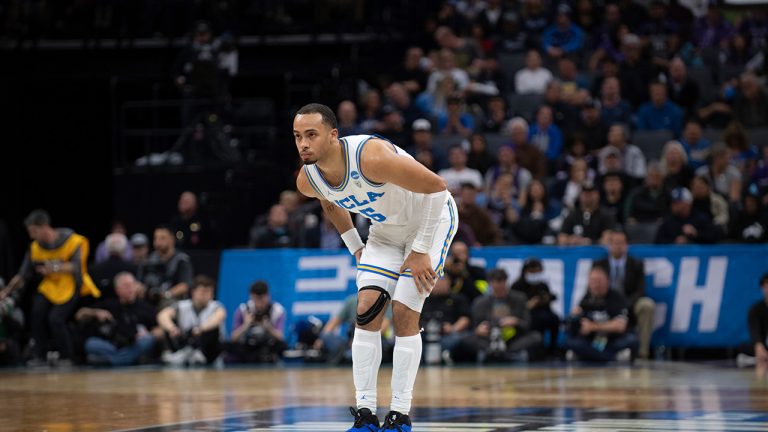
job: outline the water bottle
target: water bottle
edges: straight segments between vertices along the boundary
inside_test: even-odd
[[[441,358],[440,334],[441,328],[440,322],[434,319],[428,321],[426,329],[426,338],[425,360],[427,364],[432,365],[440,364]]]

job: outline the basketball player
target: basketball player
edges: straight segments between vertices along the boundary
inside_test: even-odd
[[[427,169],[398,147],[387,140],[370,135],[338,136],[337,122],[333,111],[326,106],[314,103],[302,107],[295,116],[293,127],[296,146],[304,165],[297,178],[297,189],[306,196],[319,198],[323,209],[339,232],[350,253],[356,257],[358,268],[357,278],[358,294],[356,325],[352,346],[353,371],[357,408],[350,408],[356,420],[348,432],[392,431],[411,432],[410,410],[413,388],[421,357],[422,345],[418,323],[424,301],[443,272],[445,256],[458,226],[457,209],[443,179]],[[396,336],[393,358],[391,411],[385,417],[381,429],[377,415],[377,375],[381,360],[381,321],[391,299],[393,306],[393,320]],[[364,245],[352,222],[350,211],[364,215],[372,221],[368,242]]]

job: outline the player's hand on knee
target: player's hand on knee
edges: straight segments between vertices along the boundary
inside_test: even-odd
[[[424,254],[416,252],[411,252],[406,259],[400,269],[401,273],[407,269],[411,269],[411,274],[414,280],[417,289],[421,294],[430,293],[437,279],[437,273],[432,269],[431,260],[428,254]]]

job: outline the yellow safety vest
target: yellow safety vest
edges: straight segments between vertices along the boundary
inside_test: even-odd
[[[80,247],[80,253],[82,284],[79,291],[82,296],[92,296],[97,298],[102,295],[87,272],[87,259],[89,251],[89,241],[84,237],[73,232],[62,245],[55,249],[44,249],[37,241],[33,241],[30,248],[30,258],[32,262],[47,261],[53,261],[68,262]],[[38,287],[38,291],[52,303],[57,304],[64,304],[72,298],[75,292],[75,279],[73,274],[65,272],[54,272],[45,276]]]

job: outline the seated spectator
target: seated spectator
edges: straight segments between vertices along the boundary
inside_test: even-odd
[[[362,134],[362,130],[357,121],[357,109],[353,101],[345,100],[339,103],[336,114],[337,115],[338,125],[339,137]]]
[[[559,159],[557,164],[555,178],[560,179],[566,178],[574,161],[582,159],[587,163],[588,168],[593,175],[596,171],[597,165],[597,158],[591,153],[587,151],[587,144],[584,136],[580,132],[576,132],[566,142],[566,151]]]
[[[545,5],[543,0],[529,0],[523,4],[521,15],[523,20],[522,25],[524,33],[528,35],[529,41],[529,45],[538,47],[541,43],[541,34],[549,25],[551,13]]]
[[[613,3],[605,4],[603,21],[596,30],[593,38],[594,50],[589,59],[589,70],[594,71],[598,68],[598,64],[608,61],[614,64],[619,61],[623,60],[623,55],[620,50],[621,36],[620,30],[623,26],[620,8],[618,4]],[[598,93],[593,90],[593,94]]]
[[[698,18],[695,23],[694,29],[694,39],[696,46],[700,49],[710,48],[715,49],[723,49],[727,47],[727,42],[732,36],[734,32],[733,26],[727,21],[718,7],[716,2],[709,2],[705,15]]]
[[[386,92],[386,96],[389,103],[395,107],[402,117],[403,125],[409,126],[423,115],[420,110],[415,104],[414,100],[409,93],[405,86],[398,82],[394,82],[387,87]],[[339,136],[347,136],[340,133]],[[405,141],[394,141],[400,143]]]
[[[490,168],[485,175],[485,182],[486,190],[490,193],[494,184],[499,177],[504,174],[508,174],[512,176],[512,184],[513,190],[512,197],[517,198],[521,190],[525,189],[532,178],[531,173],[526,169],[522,167],[518,164],[515,148],[511,145],[505,144],[498,149],[497,156],[498,163]]]
[[[405,128],[403,116],[402,114],[394,105],[386,104],[381,108],[382,119],[379,125],[379,129],[374,132],[393,142],[404,142],[408,139],[408,134]]]
[[[82,325],[86,326],[88,336],[85,343],[86,360],[88,364],[97,365],[124,366],[137,364],[141,358],[150,355],[157,341],[163,336],[157,325],[155,308],[139,298],[139,285],[133,274],[126,272],[120,272],[114,278],[114,297],[100,300],[91,307],[80,308],[75,315],[75,319]]]
[[[469,260],[469,249],[467,244],[461,241],[453,241],[450,252],[446,260],[445,269],[446,278],[451,282],[450,289],[452,293],[459,295],[465,298],[469,305],[478,297],[484,295],[487,291],[486,273],[484,268],[471,264]]]
[[[145,286],[146,300],[152,304],[161,308],[177,300],[187,297],[193,282],[194,271],[189,256],[185,253],[178,251],[175,247],[175,242],[170,228],[166,226],[161,226],[155,229],[153,244],[155,249],[149,256],[145,265],[139,268],[139,281]]]
[[[583,105],[589,98],[589,93],[587,89],[588,83],[583,77],[579,75],[577,66],[575,60],[567,55],[558,59],[558,76],[561,86],[561,97],[564,102],[576,106]]]
[[[549,222],[559,214],[558,208],[551,204],[546,192],[544,185],[538,180],[532,180],[521,196],[519,204],[522,208],[521,209],[516,223],[511,226],[512,232],[504,234],[508,241],[529,244],[540,244],[550,232],[549,226]]]
[[[474,133],[469,138],[469,149],[467,165],[470,168],[475,169],[485,176],[489,169],[497,163],[496,158],[489,153],[486,140],[484,135],[479,133]]]
[[[284,206],[280,204],[275,204],[270,209],[267,221],[265,225],[255,226],[251,228],[249,247],[254,248],[286,248],[295,247],[297,240],[294,233],[288,229],[288,213]]]
[[[750,179],[756,167],[757,160],[759,159],[757,147],[750,142],[745,129],[739,121],[732,121],[724,130],[722,136],[724,142],[730,151],[731,157],[731,164],[735,166],[741,174],[743,179]]]
[[[452,362],[451,354],[462,340],[470,335],[471,313],[469,304],[464,296],[451,292],[451,281],[447,278],[440,278],[429,296],[425,301],[420,317],[420,327],[426,330],[422,334],[424,346],[424,357],[428,364],[438,362],[442,359],[448,363]],[[440,350],[436,353],[432,352],[435,348],[430,344],[435,344]]]
[[[490,97],[487,104],[485,118],[482,127],[482,131],[486,133],[502,133],[502,130],[510,119],[506,101],[502,96],[497,96]]]
[[[741,201],[742,177],[738,169],[730,163],[730,152],[723,144],[717,144],[712,147],[708,164],[699,168],[695,171],[695,175],[706,177],[712,185],[714,190],[728,199],[732,203],[737,203]]]
[[[677,188],[672,191],[670,208],[671,212],[665,219],[658,229],[655,240],[655,244],[685,244],[694,243],[701,244],[714,243],[719,239],[717,230],[714,226],[711,219],[699,213],[692,212],[693,195],[687,188]]]
[[[113,283],[116,275],[123,272],[127,272],[135,276],[138,274],[138,266],[132,262],[125,259],[125,250],[128,249],[128,240],[124,234],[117,233],[113,233],[108,235],[105,241],[108,259],[91,267],[90,272],[92,278],[101,292],[101,299],[114,299],[116,296]]]
[[[698,106],[700,92],[698,84],[693,80],[688,78],[686,65],[680,57],[675,57],[670,61],[667,76],[667,92],[670,101],[683,109],[686,116],[690,116],[694,114],[695,110]]]
[[[556,22],[545,29],[542,35],[542,49],[552,58],[558,59],[566,55],[578,53],[582,50],[585,37],[583,30],[579,27],[571,22],[571,7],[562,2],[557,8]]]
[[[511,144],[515,149],[518,162],[520,166],[528,170],[534,178],[543,179],[547,173],[547,162],[543,153],[537,148],[529,142],[528,137],[529,130],[527,121],[521,117],[515,117],[509,123],[508,127],[511,138]]]
[[[625,212],[628,223],[660,223],[663,219],[669,207],[669,197],[667,192],[663,187],[663,178],[661,169],[658,163],[651,163],[648,167],[647,174],[643,185],[637,187],[631,191],[626,201],[626,208]]]
[[[393,73],[393,80],[402,84],[413,98],[425,89],[428,78],[428,74],[423,66],[424,57],[424,53],[423,49],[417,46],[411,46],[406,51],[402,65]],[[340,133],[339,136],[346,136]]]
[[[457,66],[457,59],[455,53],[450,49],[446,48],[442,48],[437,55],[436,69],[429,75],[426,91],[434,94],[438,87],[438,84],[446,77],[450,77],[456,86],[454,91],[463,91],[469,84],[469,77],[466,71]]]
[[[637,349],[637,338],[628,329],[628,306],[625,297],[618,291],[609,289],[609,280],[608,275],[603,267],[593,267],[590,271],[587,287],[588,291],[569,317],[568,334],[565,344],[566,349],[571,352],[566,354],[567,359],[575,357],[583,361],[605,362],[610,361],[631,361],[633,351]]]
[[[576,206],[581,190],[583,184],[587,181],[592,179],[594,172],[590,177],[590,171],[584,159],[576,159],[571,164],[568,177],[557,181],[552,188],[551,197],[554,201],[559,202],[567,209],[572,209]]]
[[[544,94],[548,83],[553,77],[552,73],[547,69],[542,66],[542,61],[541,56],[537,50],[529,50],[526,55],[525,68],[519,70],[515,75],[515,93],[520,94]]]
[[[586,152],[590,154],[594,154],[600,149],[604,147],[607,143],[607,139],[608,127],[601,118],[600,109],[600,103],[596,100],[589,99],[586,103],[582,105],[581,118],[582,124],[578,133],[583,137],[583,141],[586,145]]]
[[[149,254],[149,240],[145,234],[141,233],[136,233],[131,236],[130,241],[130,246],[132,250],[132,263],[137,266],[140,267],[146,264]]]
[[[692,180],[694,173],[688,165],[688,158],[683,147],[678,141],[673,140],[666,143],[662,150],[662,157],[660,163],[661,171],[664,177],[663,183],[665,191],[670,192],[674,189],[681,187],[687,188]]]
[[[447,99],[446,108],[446,112],[438,115],[438,133],[445,135],[459,135],[466,138],[473,133],[475,125],[473,116],[466,111],[463,98],[456,96],[452,96]]]
[[[191,191],[185,191],[180,195],[177,207],[178,211],[173,217],[171,221],[171,225],[176,241],[176,247],[182,250],[201,249],[209,248],[215,246],[215,234],[213,224],[199,209],[198,200],[197,196]]]
[[[604,177],[610,174],[618,176],[624,186],[624,191],[639,183],[639,179],[626,175],[620,151],[614,147],[608,146],[600,152],[598,164],[604,168],[604,174],[598,176],[596,182],[601,190]]]
[[[465,150],[459,146],[450,147],[449,156],[450,168],[441,170],[437,173],[446,181],[449,190],[452,194],[456,195],[460,192],[462,184],[469,184],[473,186],[477,189],[483,189],[483,181],[481,173],[474,169],[467,167],[467,154]]]
[[[321,331],[312,348],[320,350],[329,364],[347,363],[352,361],[351,349],[356,324],[357,312],[357,293],[353,293],[346,298],[342,307],[330,318]],[[383,357],[391,359],[394,346],[394,334],[391,330],[392,308],[386,307],[380,331],[382,335]]]
[[[544,104],[539,107],[548,106],[551,108],[553,123],[562,131],[568,131],[577,130],[581,125],[581,108],[582,100],[576,101],[566,100],[563,95],[562,84],[559,80],[553,79],[547,85],[544,97]],[[538,121],[538,118],[534,118],[533,121]]]
[[[569,213],[563,222],[558,238],[558,245],[586,245],[603,243],[604,235],[616,225],[615,219],[601,206],[599,193],[594,183],[589,180],[582,184],[579,200],[580,206]]]
[[[504,173],[498,177],[491,187],[490,191],[487,195],[487,207],[491,214],[492,219],[495,224],[501,227],[502,230],[506,230],[510,224],[514,224],[517,220],[517,212],[519,208],[518,199],[519,192],[514,183],[514,178],[512,174]]]
[[[625,125],[614,124],[608,130],[607,141],[609,145],[598,152],[598,155],[602,161],[606,154],[611,151],[609,147],[619,150],[623,171],[635,180],[640,180],[644,178],[646,174],[646,160],[642,151],[636,146],[628,143],[629,133]],[[607,168],[602,162],[597,170],[602,174],[608,172]]]
[[[191,299],[182,300],[161,310],[157,317],[157,322],[165,333],[165,349],[162,356],[163,363],[177,366],[188,365],[210,364],[218,357],[221,351],[221,344],[224,334],[224,322],[226,318],[226,311],[222,304],[214,299],[215,285],[213,280],[205,276],[196,276],[191,294]]]
[[[716,228],[721,232],[723,238],[727,232],[729,221],[729,206],[726,200],[720,195],[713,192],[709,181],[706,177],[700,176],[695,176],[691,183],[691,193],[693,197],[692,210],[695,213],[700,213],[711,219]]]
[[[513,360],[521,360],[526,361],[529,357],[528,350],[535,348],[541,344],[541,334],[530,330],[531,320],[530,313],[526,306],[527,299],[524,294],[510,289],[507,284],[508,274],[502,269],[498,268],[491,271],[488,276],[491,287],[491,295],[477,298],[472,305],[472,319],[474,334],[463,339],[453,354],[457,360],[476,360],[481,363],[488,361],[498,361],[507,362]]]
[[[228,361],[235,363],[276,362],[286,348],[285,335],[285,328],[286,312],[283,306],[276,302],[272,302],[267,284],[262,281],[255,281],[250,288],[250,299],[245,303],[241,303],[235,313],[231,338],[232,342],[227,345]]]
[[[706,164],[712,142],[703,137],[701,124],[698,120],[690,119],[685,124],[682,138],[680,141],[684,148],[688,158],[688,165],[693,171]]]
[[[107,260],[109,256],[109,252],[107,250],[107,243],[106,238],[97,246],[94,257],[94,263],[97,264],[103,262]],[[123,222],[119,221],[113,221],[111,229],[109,234],[113,234],[117,233],[120,234],[127,235],[127,231]],[[126,249],[123,257],[125,261],[130,261],[132,258],[132,250]]]
[[[669,63],[669,59],[673,53],[670,49],[669,40],[676,37],[681,32],[680,25],[675,20],[668,18],[666,4],[659,0],[655,0],[651,2],[649,10],[649,19],[641,28],[641,34],[648,48],[652,51],[654,64],[661,67],[666,67]]]
[[[556,298],[550,291],[541,260],[534,258],[528,258],[524,263],[519,278],[511,285],[511,290],[523,293],[527,299],[526,306],[531,316],[531,324],[530,329],[539,332],[542,336],[547,333],[549,337],[549,355],[555,355],[558,346],[560,323],[560,318],[552,311],[551,304]]]
[[[642,40],[635,34],[630,33],[622,36],[622,52],[625,60],[620,64],[618,79],[621,85],[621,94],[630,104],[634,108],[638,107],[648,100],[648,86],[652,78],[653,72],[652,66],[649,60],[643,55],[642,48]]]
[[[617,77],[606,77],[602,84],[600,101],[601,103],[600,113],[603,123],[608,126],[615,124],[629,124],[633,123],[633,113],[632,108],[628,101],[622,99],[620,83]]]
[[[458,92],[457,83],[451,75],[443,75],[438,82],[434,90],[426,90],[418,95],[414,103],[423,115],[428,116],[432,118],[436,118],[447,113],[447,99]]]
[[[760,287],[763,294],[763,298],[752,305],[749,311],[747,320],[750,334],[750,344],[745,351],[746,353],[740,354],[737,360],[740,366],[752,365],[756,364],[763,368],[768,367],[768,274],[764,274],[760,280]]]
[[[492,245],[497,245],[501,243],[501,233],[498,226],[494,224],[490,212],[484,207],[477,204],[477,196],[480,191],[471,183],[462,183],[458,203],[458,210],[460,221],[470,227],[479,245],[485,246]]]
[[[561,154],[563,146],[563,135],[559,127],[553,123],[553,111],[551,107],[547,105],[543,105],[538,109],[536,117],[536,122],[530,127],[528,139],[538,150],[542,152],[550,163],[553,164]]]
[[[372,133],[377,130],[381,129],[381,109],[383,105],[382,99],[379,90],[371,88],[367,90],[361,97],[359,114],[360,112],[360,118],[358,123],[360,128],[363,133]]]
[[[764,127],[768,126],[768,94],[760,84],[755,74],[749,72],[741,75],[741,84],[739,88],[739,92],[733,105],[733,115],[746,127],[751,128]]]
[[[7,366],[18,366],[22,360],[21,351],[21,339],[23,332],[23,315],[20,309],[16,308],[16,297],[9,296],[4,298],[0,298],[0,367]],[[0,292],[4,287],[4,283],[0,277]]]
[[[507,53],[516,54],[524,52],[530,46],[534,46],[538,44],[529,42],[528,34],[521,29],[521,17],[515,10],[505,10],[500,18],[501,24],[501,32],[492,38],[493,42],[493,50],[497,53]],[[544,23],[546,26],[546,19]]]
[[[704,102],[697,112],[697,116],[701,119],[704,125],[708,127],[719,129],[725,128],[734,118],[734,112],[732,106],[737,95],[738,80],[733,79],[725,81],[721,84],[716,94],[708,100],[702,101]]]
[[[418,159],[419,154],[426,152],[432,156],[432,167],[433,171],[439,171],[448,168],[449,164],[447,155],[443,149],[434,148],[433,141],[432,124],[427,120],[422,118],[414,121],[411,126],[412,132],[410,145],[406,150],[408,153]]]
[[[623,225],[625,221],[625,187],[620,174],[615,172],[609,172],[601,178],[600,184],[601,186],[601,194],[602,208],[619,224]]]
[[[655,82],[650,85],[649,90],[651,97],[651,101],[644,104],[638,109],[637,120],[637,130],[670,130],[677,138],[681,133],[684,113],[680,107],[667,99],[667,90],[665,85],[659,82]]]
[[[643,260],[634,257],[628,254],[628,245],[626,232],[615,230],[609,234],[608,247],[608,257],[595,261],[594,266],[602,268],[609,277],[610,289],[619,293],[626,299],[629,310],[630,323],[636,323],[639,342],[638,356],[642,359],[648,359],[650,354],[650,342],[654,324],[654,316],[655,302],[645,294],[645,273]]]
[[[765,207],[760,198],[756,185],[752,184],[746,192],[740,209],[734,212],[729,230],[730,238],[738,242],[749,243],[765,243],[768,239],[768,214],[764,210]]]

